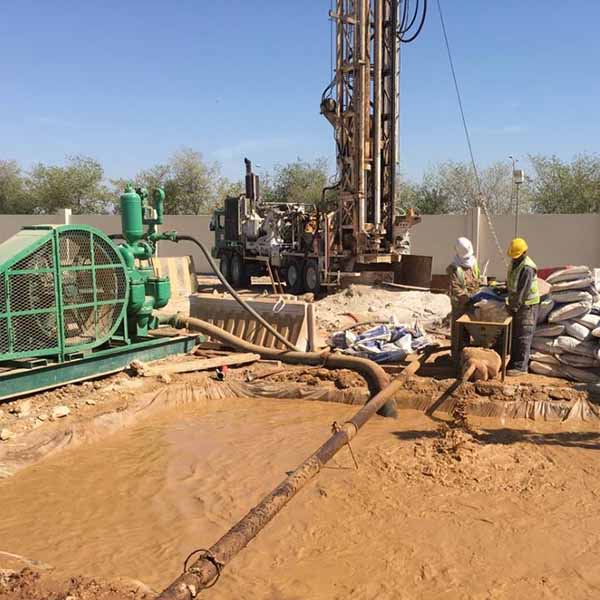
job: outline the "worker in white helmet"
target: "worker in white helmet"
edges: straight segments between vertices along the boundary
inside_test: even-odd
[[[479,266],[476,259],[471,241],[465,237],[459,237],[456,242],[454,259],[447,269],[447,273],[449,277],[449,292],[452,309],[452,321],[451,325],[452,343],[452,357],[456,362],[459,357],[457,356],[459,344],[458,332],[455,324],[456,320],[466,313],[469,300],[473,295],[479,291],[481,276]]]

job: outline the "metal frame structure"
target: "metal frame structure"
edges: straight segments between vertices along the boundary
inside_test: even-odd
[[[336,0],[336,11],[329,14],[336,24],[336,60],[335,77],[323,96],[322,112],[334,127],[337,148],[339,213],[337,228],[339,246],[342,251],[349,251],[361,262],[380,262],[380,254],[389,254],[392,248],[398,138],[399,80],[399,52],[398,23],[401,0]]]

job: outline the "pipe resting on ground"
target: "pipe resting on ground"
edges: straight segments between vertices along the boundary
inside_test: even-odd
[[[364,377],[369,388],[370,396],[374,396],[380,393],[389,383],[389,378],[383,368],[376,363],[367,359],[335,353],[329,351],[319,352],[311,352],[289,351],[259,346],[238,337],[214,325],[200,319],[186,316],[180,313],[167,317],[161,317],[161,321],[169,324],[177,328],[186,328],[203,333],[217,339],[239,351],[259,354],[264,359],[279,360],[285,363],[315,366],[321,366],[328,369],[351,369]],[[396,416],[396,401],[390,400],[381,406],[379,414],[391,417]]]
[[[271,492],[267,495],[209,549],[201,553],[199,558],[179,577],[159,595],[158,600],[192,600],[203,590],[215,585],[223,569],[284,507],[306,484],[318,475],[322,468],[335,454],[355,437],[361,428],[379,409],[385,405],[402,386],[408,377],[414,374],[421,365],[421,361],[414,361],[394,381],[378,393],[347,422],[333,428],[333,433],[328,440],[302,463]]]

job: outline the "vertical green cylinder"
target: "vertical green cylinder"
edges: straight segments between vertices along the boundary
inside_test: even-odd
[[[142,238],[144,234],[142,207],[142,202],[140,197],[129,184],[125,189],[124,193],[120,197],[120,204],[122,227],[123,236],[129,244],[134,244]]]

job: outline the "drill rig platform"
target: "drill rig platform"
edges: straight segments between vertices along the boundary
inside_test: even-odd
[[[235,287],[246,287],[251,276],[282,272],[291,293],[318,292],[322,286],[337,286],[343,276],[366,270],[387,270],[398,272],[403,255],[409,254],[408,230],[422,219],[410,208],[404,216],[396,215],[399,126],[399,84],[400,44],[414,40],[423,27],[428,0],[417,1],[413,12],[409,7],[409,0],[336,0],[336,8],[329,14],[335,25],[335,75],[321,97],[320,111],[333,127],[336,146],[337,183],[324,189],[320,207],[298,204],[261,202],[258,179],[252,172],[250,161],[246,160],[246,193],[238,198],[226,198],[224,209],[216,210],[211,226],[215,233],[214,257],[220,260],[221,270]]]

